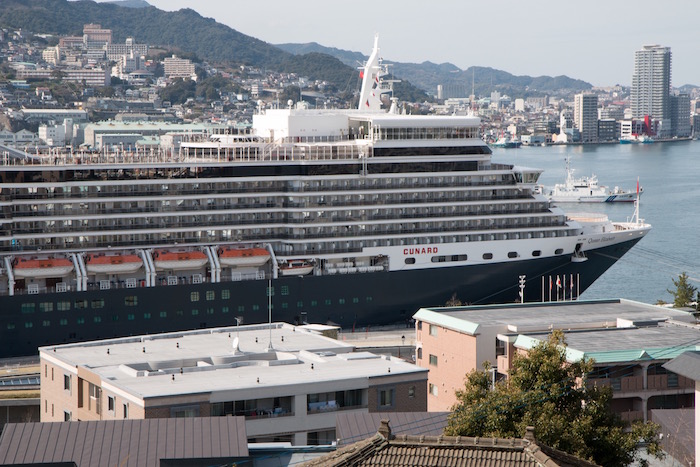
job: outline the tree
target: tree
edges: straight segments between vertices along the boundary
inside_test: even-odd
[[[629,427],[610,411],[611,388],[586,385],[586,376],[593,368],[593,361],[584,359],[567,363],[563,331],[554,331],[548,340],[539,344],[525,356],[516,356],[508,379],[500,381],[492,389],[489,372],[474,370],[466,375],[465,388],[456,392],[458,402],[453,408],[445,434],[455,436],[523,437],[527,426],[534,426],[536,438],[544,444],[605,466],[626,466],[636,459],[636,448],[639,441],[647,443],[647,453],[659,456],[661,452],[657,439],[658,426],[652,423],[636,423]]]
[[[676,308],[687,307],[691,305],[697,291],[697,288],[688,283],[688,275],[684,272],[679,275],[678,279],[671,279],[676,288],[675,290],[667,289],[667,292],[674,296],[673,306]]]

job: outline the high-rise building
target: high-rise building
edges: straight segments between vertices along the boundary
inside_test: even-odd
[[[653,119],[658,121],[670,118],[671,59],[671,53],[670,48],[657,45],[648,45],[635,52],[635,61],[630,100],[630,104],[633,118],[643,118],[648,115]]]
[[[692,131],[690,118],[691,112],[690,96],[686,93],[682,93],[680,94],[671,96],[670,98],[671,116],[670,114],[672,128],[674,133],[674,136],[686,138],[691,136]]]
[[[575,94],[574,107],[574,125],[579,130],[581,137],[581,142],[586,143],[597,142],[598,138],[598,98],[596,94],[587,93]]]

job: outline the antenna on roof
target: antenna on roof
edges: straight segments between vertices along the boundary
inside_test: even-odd
[[[275,351],[272,344],[272,305],[271,301],[272,293],[272,287],[271,283],[272,275],[271,273],[268,282],[268,292],[267,290],[268,297],[268,314],[269,336],[269,342],[267,350],[269,352]]]

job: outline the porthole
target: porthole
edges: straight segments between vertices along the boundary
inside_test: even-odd
[[[535,257],[537,257],[541,256],[541,251],[539,250],[535,250],[532,252],[532,256]]]
[[[555,254],[559,255],[563,253],[563,249],[561,248],[559,248],[555,250]]]
[[[517,258],[519,256],[517,252],[509,252],[508,254],[508,258]]]
[[[415,264],[416,261],[415,258],[411,257],[412,258],[405,258],[404,262],[408,265],[413,264]]]
[[[482,256],[483,259],[485,260],[489,260],[493,258],[493,254],[491,253],[484,253]]]

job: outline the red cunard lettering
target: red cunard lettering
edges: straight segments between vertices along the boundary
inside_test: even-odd
[[[405,255],[428,254],[438,254],[438,247],[416,247],[414,248],[404,248],[403,253]]]

